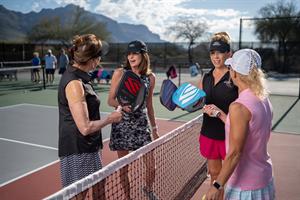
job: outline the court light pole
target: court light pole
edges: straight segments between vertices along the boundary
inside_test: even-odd
[[[239,33],[239,49],[241,49],[242,33],[242,23],[243,19],[241,18],[240,19]]]
[[[300,75],[299,78],[299,90],[298,99],[300,99]]]

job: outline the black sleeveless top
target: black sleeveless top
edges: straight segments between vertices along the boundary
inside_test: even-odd
[[[99,149],[103,147],[101,130],[87,136],[83,136],[78,129],[72,116],[68,103],[65,92],[65,88],[70,81],[75,80],[81,80],[84,89],[89,115],[90,120],[100,120],[100,113],[99,109],[100,105],[100,101],[92,86],[90,81],[91,77],[85,72],[71,66],[69,66],[61,78],[58,91],[59,122],[59,157],[71,155],[72,154],[89,153],[98,151]]]
[[[229,71],[224,75],[216,85],[214,85],[213,68],[211,71],[204,75],[202,85],[203,85],[203,89],[206,93],[206,104],[214,104],[224,112],[228,115],[229,106],[238,96],[238,90],[236,86],[234,86],[232,82],[229,82],[229,75],[230,77]],[[209,138],[217,140],[225,140],[225,126],[221,119],[212,117],[204,113],[203,118],[203,122],[201,130],[201,134]]]

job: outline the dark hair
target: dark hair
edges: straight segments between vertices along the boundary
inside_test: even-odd
[[[94,34],[86,34],[84,35],[78,35],[74,36],[73,41],[73,45],[70,50],[70,54],[73,61],[80,64],[86,64],[90,59],[95,58],[101,56],[102,52],[101,53],[102,45],[101,40],[97,38]]]
[[[142,58],[141,63],[139,65],[138,69],[141,75],[149,75],[151,73],[150,62],[150,58],[148,53],[144,52],[141,53]],[[124,69],[130,70],[131,68],[130,64],[127,57],[126,58],[126,63],[124,67]]]

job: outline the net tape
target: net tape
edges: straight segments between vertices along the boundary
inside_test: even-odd
[[[199,149],[198,138],[202,122],[202,115],[177,128],[149,144],[131,153],[126,156],[111,163],[104,167],[100,170],[76,182],[56,193],[46,198],[48,200],[71,199],[139,199],[190,199],[195,192],[207,177],[206,159],[200,156]],[[147,188],[151,188],[151,191],[156,195],[149,193]]]
[[[13,70],[18,71],[29,70],[36,69],[40,69],[42,68],[41,65],[37,65],[39,66],[31,66],[15,67],[6,67],[0,68],[0,72],[11,71],[15,71]]]

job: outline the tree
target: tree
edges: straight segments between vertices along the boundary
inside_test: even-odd
[[[82,8],[78,7],[74,12],[71,18],[67,19],[63,19],[59,17],[55,17],[47,19],[43,19],[33,26],[31,30],[27,35],[28,40],[31,42],[40,42],[44,43],[47,41],[58,41],[64,46],[68,47],[74,35],[92,33],[94,34],[103,40],[109,40],[110,33],[106,29],[106,24],[99,22],[95,22],[95,20],[85,14]]]
[[[188,54],[189,64],[191,64],[193,63],[193,59],[191,51],[192,45],[194,45],[197,40],[201,37],[207,28],[207,26],[205,22],[199,22],[193,21],[190,19],[188,19],[180,18],[176,23],[175,25],[171,26],[168,28],[168,32],[175,34],[176,39],[180,39],[180,38],[186,41],[188,41]]]
[[[261,41],[278,41],[279,45],[278,52],[279,59],[281,56],[281,52],[283,52],[283,63],[282,67],[280,71],[283,73],[288,72],[288,60],[287,58],[288,52],[292,50],[294,46],[288,46],[293,40],[295,45],[295,41],[299,41],[300,19],[300,12],[297,13],[295,3],[291,2],[278,1],[277,3],[273,4],[268,4],[260,9],[259,12],[262,17],[261,19],[255,22],[255,32],[258,36]]]

